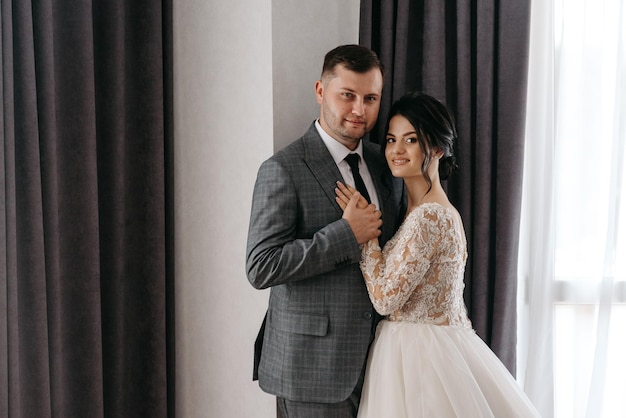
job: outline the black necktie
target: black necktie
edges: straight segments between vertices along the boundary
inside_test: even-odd
[[[349,165],[351,169],[354,178],[355,184],[356,189],[360,192],[362,196],[364,196],[369,203],[371,203],[370,197],[367,190],[362,178],[360,175],[358,166],[359,156],[358,154],[351,153],[346,156],[345,159]]]

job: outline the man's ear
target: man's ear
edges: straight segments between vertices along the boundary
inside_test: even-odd
[[[324,88],[323,84],[321,80],[317,80],[315,84],[315,89],[316,97],[318,104],[322,104],[323,100],[323,92]]]

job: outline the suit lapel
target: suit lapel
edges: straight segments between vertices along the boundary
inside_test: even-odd
[[[363,151],[365,160],[369,171],[375,186],[379,201],[382,207],[384,201],[388,199],[391,192],[390,185],[385,182],[384,175],[386,166],[382,164],[386,164],[381,157],[377,148],[372,148],[372,144],[364,140],[363,145]]]
[[[382,246],[394,234],[397,225],[398,209],[399,204],[393,192],[394,188],[393,180],[395,180],[388,171],[386,162],[380,153],[380,149],[376,146],[368,141],[363,142],[364,157],[366,161],[377,191],[379,202],[381,207],[383,223],[382,227],[380,241]]]
[[[393,235],[397,226],[399,201],[393,192],[395,187],[392,181],[398,180],[401,185],[401,179],[395,179],[387,171],[387,166],[377,146],[366,139],[363,143],[363,154],[375,186],[381,208],[383,219],[381,242],[382,245]],[[313,123],[304,136],[304,161],[328,198],[329,202],[335,209],[339,217],[343,214],[335,200],[336,181],[344,181],[342,176],[330,153],[323,142]]]
[[[305,153],[304,160],[331,203],[336,209],[338,216],[342,214],[340,207],[336,204],[335,195],[336,181],[343,181],[343,178],[330,153],[323,142],[313,123],[304,136],[304,141]]]

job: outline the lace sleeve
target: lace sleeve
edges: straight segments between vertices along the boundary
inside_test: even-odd
[[[450,227],[449,220],[441,220],[438,211],[424,209],[420,206],[408,215],[405,221],[394,237],[390,240],[382,251],[376,241],[366,243],[363,248],[360,266],[366,282],[370,298],[376,310],[382,315],[389,315],[404,305],[418,284],[422,281],[431,264],[433,257],[445,233],[445,229]]]

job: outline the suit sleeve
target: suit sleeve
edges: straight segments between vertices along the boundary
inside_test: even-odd
[[[358,244],[348,224],[335,209],[322,206],[331,204],[328,199],[322,202],[309,199],[303,189],[303,178],[298,178],[298,188],[290,174],[279,162],[270,159],[262,164],[259,170],[254,190],[247,245],[246,269],[248,278],[253,287],[260,289],[286,283],[309,279],[359,261],[360,251]],[[320,208],[318,213],[328,212],[328,222],[310,236],[301,236],[302,222],[307,222],[302,211],[303,204],[310,208]],[[313,187],[320,187],[312,177],[308,186]]]

